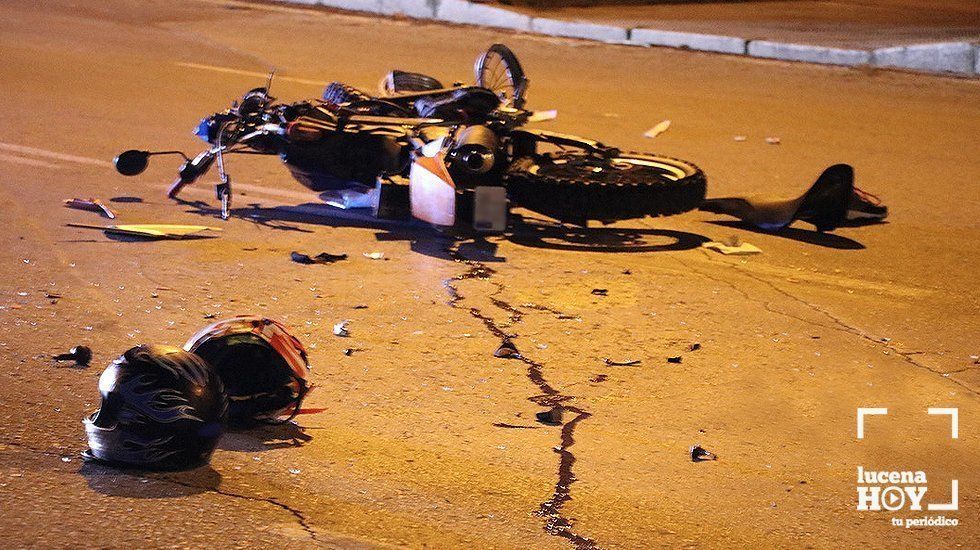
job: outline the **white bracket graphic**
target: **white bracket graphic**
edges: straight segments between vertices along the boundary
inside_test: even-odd
[[[889,409],[885,408],[857,408],[857,439],[864,439],[864,417],[867,415],[887,415]]]
[[[951,416],[951,439],[958,439],[958,408],[928,408],[928,415],[947,415]],[[954,487],[954,496],[955,494],[955,485]]]
[[[944,511],[953,511],[958,510],[958,480],[951,480],[951,499],[950,503],[938,504],[929,503],[927,508],[931,511],[935,510]]]

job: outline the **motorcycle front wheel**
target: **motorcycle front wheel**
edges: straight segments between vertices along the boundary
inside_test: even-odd
[[[606,158],[579,151],[561,151],[521,158],[513,162],[507,171],[506,184],[512,203],[563,221],[583,224],[587,220],[595,220],[607,223],[618,220],[679,214],[697,208],[704,199],[706,191],[706,178],[702,170],[693,164],[680,159],[644,153],[620,153]]]

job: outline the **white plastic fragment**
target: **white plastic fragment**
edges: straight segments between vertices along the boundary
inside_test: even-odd
[[[671,120],[664,120],[645,132],[643,135],[647,138],[654,138],[665,132],[669,128],[671,124]]]
[[[347,327],[351,320],[345,320],[338,323],[333,326],[333,334],[340,337],[349,337],[350,333]]]

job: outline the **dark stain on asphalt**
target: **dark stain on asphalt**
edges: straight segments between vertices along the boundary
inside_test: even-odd
[[[571,489],[576,479],[573,468],[577,458],[571,450],[575,442],[575,430],[580,422],[591,417],[591,413],[578,407],[565,405],[573,397],[563,394],[548,382],[544,374],[544,365],[519,352],[508,356],[525,364],[528,379],[537,386],[539,393],[527,399],[544,408],[551,408],[559,405],[576,416],[562,425],[560,445],[553,448],[560,456],[557,479],[551,496],[541,504],[534,514],[545,519],[544,530],[551,535],[566,539],[579,550],[588,550],[600,548],[595,541],[577,532],[573,523],[563,513],[564,504],[572,499]],[[464,298],[456,283],[465,280],[481,280],[492,284],[495,288],[488,298],[494,306],[507,313],[510,321],[515,324],[523,319],[524,312],[498,297],[506,288],[504,284],[491,279],[496,271],[479,262],[464,258],[456,250],[447,250],[453,260],[468,267],[466,271],[443,282],[449,296],[448,305],[453,308],[463,309],[460,303]],[[504,342],[518,336],[507,332],[490,317],[477,308],[471,306],[468,310],[471,316],[481,321],[489,332]],[[550,312],[562,318],[564,314],[556,310],[534,304],[524,304],[524,308]],[[495,424],[501,427],[520,427]]]

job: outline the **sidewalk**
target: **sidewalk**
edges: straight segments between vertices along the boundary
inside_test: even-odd
[[[533,9],[486,0],[473,2],[465,0],[280,0],[287,2],[318,5],[349,10],[503,28],[532,33],[642,46],[672,47],[764,58],[837,65],[886,67],[976,77],[980,74],[980,0],[805,0],[718,2],[554,8]]]
[[[806,44],[839,48],[872,49],[890,46],[938,42],[980,42],[980,0],[854,0],[814,1],[792,0],[784,1],[684,3],[635,6],[603,6],[538,10],[500,5],[535,17],[594,23],[627,28],[653,29],[740,37],[749,40],[762,40]]]

